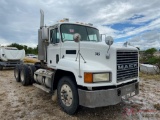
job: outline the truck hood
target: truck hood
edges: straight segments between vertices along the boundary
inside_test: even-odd
[[[108,45],[107,45],[103,42],[87,42],[81,41],[83,42],[80,42],[80,52],[83,57],[89,59],[93,60],[93,57],[96,58],[98,57],[102,57],[106,56],[107,52],[108,51],[108,52],[111,56],[112,58],[112,53],[117,51],[118,50],[133,50],[137,51],[137,48],[136,48],[132,46],[128,46],[126,47],[122,45],[118,45],[114,44],[110,47],[110,50]],[[64,42],[62,49],[63,49],[65,56],[74,57],[74,54],[70,53],[72,54],[65,54],[67,52],[64,50],[76,50],[76,54],[77,53],[79,49],[79,45],[78,45],[79,43],[78,43],[67,41],[68,42]],[[107,50],[109,49],[109,51]],[[92,57],[90,56],[94,56]]]
[[[15,60],[23,60],[23,59],[25,55],[25,51],[23,50],[8,50],[4,48],[3,47],[0,51],[0,57],[2,61]]]
[[[117,51],[120,50],[132,50],[137,51],[137,49],[131,46],[127,46],[127,47],[120,45],[122,46],[113,45],[109,48],[109,46],[102,42],[83,42],[83,40],[80,44],[80,48],[81,60],[82,64],[81,65],[88,69],[93,70],[93,67],[96,70],[102,70],[102,65],[104,69],[105,68],[116,69],[117,65],[116,67]],[[79,50],[79,43],[72,42],[66,41],[62,46],[62,54],[60,54],[66,58],[71,59],[75,61],[77,57],[77,60],[79,60],[77,54]],[[83,66],[83,64],[86,60],[86,62]],[[109,51],[107,50],[109,49]],[[107,52],[108,51],[108,54]],[[96,66],[97,65],[99,66]],[[107,69],[106,70],[107,72]]]

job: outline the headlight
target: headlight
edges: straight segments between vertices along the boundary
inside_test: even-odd
[[[110,80],[110,73],[84,73],[84,82],[87,83],[100,82],[109,82]]]
[[[101,73],[99,74],[93,74],[93,82],[105,82],[106,80],[106,82],[110,81],[110,74],[108,73]]]

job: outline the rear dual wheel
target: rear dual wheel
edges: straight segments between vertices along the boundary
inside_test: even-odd
[[[23,65],[20,73],[20,79],[23,86],[26,86],[30,84],[30,71],[28,66],[27,65]]]
[[[18,82],[22,81],[20,79],[20,73],[21,65],[16,65],[14,69],[14,76],[17,82]]]
[[[33,65],[29,65],[28,68],[29,66],[30,74],[30,84],[31,84],[35,83],[34,76],[34,72],[36,71],[36,67]]]
[[[3,70],[3,66],[1,64],[0,66],[0,70]]]
[[[21,82],[23,86],[25,86],[30,85],[34,83],[34,76],[33,78],[34,74],[35,70],[36,72],[36,68],[32,65],[28,65],[22,64],[24,65],[17,65],[14,70],[14,75],[17,82]]]

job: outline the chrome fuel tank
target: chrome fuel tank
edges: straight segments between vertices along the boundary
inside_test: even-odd
[[[34,79],[36,82],[41,84],[47,87],[51,88],[51,82],[52,76],[54,72],[50,70],[42,69],[37,69],[39,70],[35,71],[34,75]]]

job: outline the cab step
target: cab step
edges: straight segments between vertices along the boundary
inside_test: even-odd
[[[45,87],[45,86],[34,83],[33,86],[34,86],[48,93],[50,93],[50,89]]]

